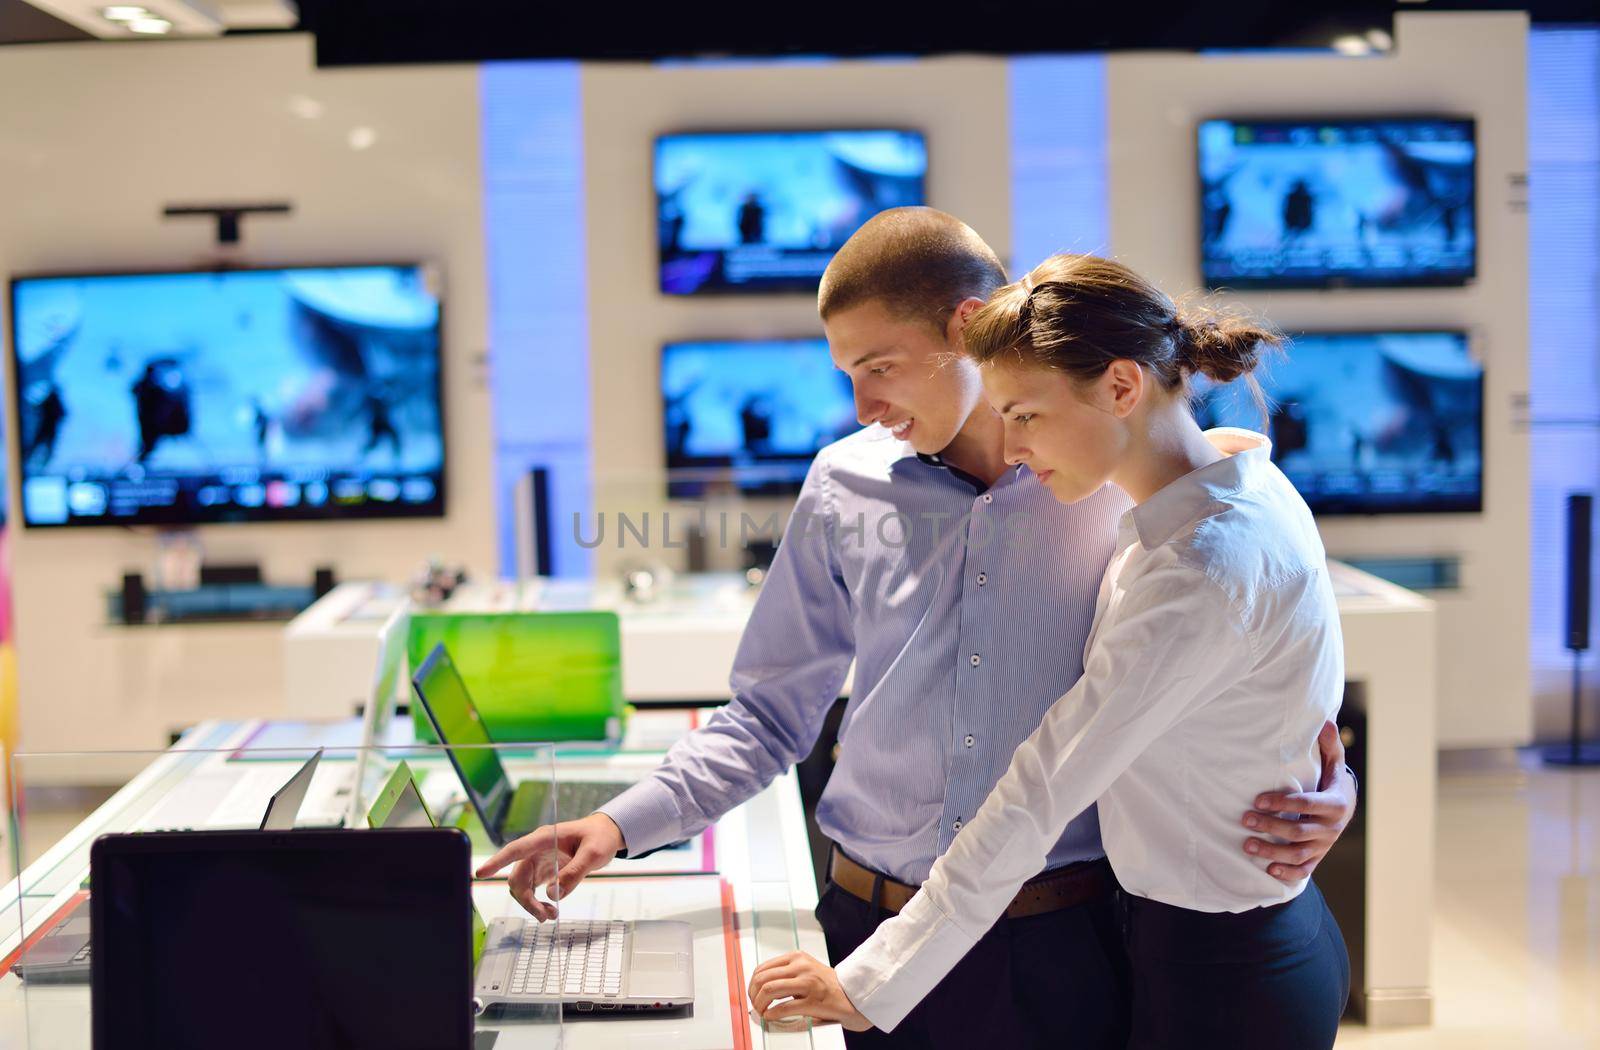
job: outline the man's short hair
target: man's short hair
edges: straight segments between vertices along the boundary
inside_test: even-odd
[[[893,314],[943,327],[954,308],[967,298],[985,300],[1008,281],[1001,260],[973,229],[949,214],[928,207],[904,207],[882,211],[857,230],[834,256],[821,280],[818,299],[819,314],[825,320],[832,314],[872,301],[879,301]]]

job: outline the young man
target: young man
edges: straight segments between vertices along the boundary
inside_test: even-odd
[[[484,878],[515,862],[510,892],[535,917],[551,918],[555,908],[533,894],[545,882],[556,900],[617,854],[638,855],[703,829],[809,752],[854,659],[854,685],[840,730],[840,757],[816,811],[819,826],[836,844],[818,913],[833,959],[842,959],[905,903],[1005,771],[1014,752],[1079,676],[1098,589],[1127,501],[1110,488],[1079,504],[1062,506],[1028,470],[1004,463],[1001,421],[983,402],[976,367],[956,354],[966,318],[1007,280],[997,256],[970,228],[942,212],[917,207],[884,212],[863,226],[837,254],[823,278],[818,303],[834,363],[852,379],[861,430],[817,455],[734,660],[731,703],[678,744],[650,777],[588,818],[538,830],[506,847],[479,870]],[[1113,920],[1111,878],[1092,809],[1071,824],[1051,852],[1044,872],[1023,888],[1004,917],[894,1032],[849,1033],[850,1047],[1123,1046],[1129,1011],[1120,937]],[[1267,784],[1243,826],[1287,842],[1251,837],[1240,844],[1284,881],[1305,877],[1331,846],[1353,813],[1355,790],[1334,733],[1323,733],[1324,777],[1317,792],[1283,796]],[[553,834],[562,868],[540,870],[533,858],[549,852]]]

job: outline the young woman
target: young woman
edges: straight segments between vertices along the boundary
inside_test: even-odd
[[[1338,708],[1343,685],[1342,638],[1322,545],[1308,508],[1272,461],[1265,437],[1238,429],[1201,432],[1189,408],[1188,378],[1198,373],[1223,384],[1250,375],[1263,349],[1280,343],[1275,332],[1204,306],[1183,308],[1120,263],[1063,254],[998,292],[967,324],[964,350],[982,365],[985,395],[1004,421],[1007,461],[1029,468],[1063,503],[1079,502],[1114,482],[1134,500],[1103,581],[1081,681],[1055,704],[910,903],[834,970],[802,954],[781,957],[759,967],[750,986],[753,1006],[767,1020],[801,1015],[890,1031],[990,927],[1070,820],[1097,800],[1104,846],[1122,888],[1122,926],[1133,968],[1133,1047],[1315,1048],[1332,1046],[1348,993],[1348,957],[1337,925],[1310,880],[1285,885],[1238,849],[1237,814],[1261,782],[1313,787],[1319,775],[1317,732]]]

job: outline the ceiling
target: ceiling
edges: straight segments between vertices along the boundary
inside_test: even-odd
[[[0,44],[87,40],[161,39],[163,35],[142,36],[129,30],[127,22],[105,18],[108,0],[0,0]],[[300,16],[294,0],[134,0],[134,4],[172,26],[164,37],[216,36],[228,32],[296,29]]]

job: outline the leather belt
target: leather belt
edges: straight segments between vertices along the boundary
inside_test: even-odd
[[[1109,863],[1104,857],[1095,860],[1076,863],[1046,872],[1025,883],[1004,913],[1007,918],[1019,919],[1074,907],[1110,894],[1116,885]],[[853,897],[893,913],[901,911],[917,891],[915,887],[892,880],[855,862],[835,846],[830,853],[828,880]]]

